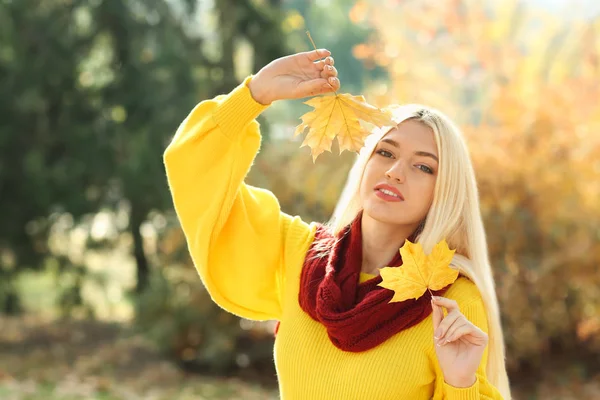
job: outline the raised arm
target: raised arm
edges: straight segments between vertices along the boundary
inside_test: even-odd
[[[326,86],[327,78],[335,75],[335,70],[326,68],[328,63],[317,60],[330,54],[326,51],[296,54],[276,60],[264,68],[254,77],[250,77],[228,95],[201,102],[182,123],[164,154],[167,177],[177,215],[183,229],[194,264],[213,300],[223,308],[242,317],[258,320],[277,319],[281,312],[280,298],[285,268],[285,253],[297,249],[304,249],[312,239],[312,229],[301,220],[282,213],[277,200],[271,192],[246,185],[244,180],[259,149],[261,140],[259,126],[255,119],[271,102],[281,99],[304,97],[336,90],[340,83]]]

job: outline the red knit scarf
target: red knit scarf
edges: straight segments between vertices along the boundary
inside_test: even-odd
[[[411,299],[403,302],[389,303],[394,294],[393,291],[377,286],[383,279],[379,276],[359,284],[362,258],[361,214],[352,224],[335,237],[323,226],[318,226],[314,242],[306,257],[301,276],[299,299],[300,307],[315,320],[323,324],[326,328],[330,339],[335,346],[344,351],[357,352],[368,350],[378,345],[397,333],[415,325],[426,318],[432,312],[431,297],[428,291],[417,300]],[[399,252],[386,266],[402,266],[402,260]],[[439,291],[435,291],[433,295],[442,295],[448,287]]]

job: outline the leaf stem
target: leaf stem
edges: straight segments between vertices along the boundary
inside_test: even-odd
[[[318,54],[317,46],[316,48],[316,46],[309,31],[307,29],[306,33],[313,46],[313,47]],[[333,89],[333,86],[327,80],[327,84]],[[334,90],[336,96],[338,95],[337,91]]]
[[[313,46],[315,50],[317,50],[316,46],[309,31],[306,31],[306,33]]]

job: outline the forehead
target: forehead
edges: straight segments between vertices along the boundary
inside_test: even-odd
[[[404,147],[408,147],[415,151],[425,151],[437,155],[437,148],[433,131],[429,126],[415,120],[405,120],[396,127],[383,136],[382,140],[385,139],[390,139],[398,143]]]

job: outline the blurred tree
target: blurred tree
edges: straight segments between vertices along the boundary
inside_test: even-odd
[[[183,32],[182,25],[170,11],[168,4],[162,1],[139,3],[136,8],[131,8],[123,1],[102,2],[93,12],[97,31],[97,40],[104,40],[109,43],[111,56],[107,66],[113,73],[114,78],[100,90],[105,110],[110,113],[109,126],[112,148],[112,177],[118,193],[114,200],[126,199],[130,207],[129,231],[133,240],[133,247],[137,268],[137,291],[143,291],[148,284],[149,268],[140,229],[152,209],[163,210],[171,208],[171,201],[164,184],[160,177],[164,176],[162,163],[159,156],[178,120],[182,119],[196,100],[196,94],[194,90],[193,67],[200,60],[196,54],[198,43]]]
[[[3,311],[10,313],[18,311],[18,296],[14,288],[14,279],[18,269],[37,266],[48,253],[47,240],[53,212],[69,212],[77,217],[100,206],[98,193],[103,191],[110,173],[103,167],[111,157],[109,143],[102,138],[97,101],[92,94],[79,86],[79,64],[93,40],[93,31],[82,32],[73,29],[74,4],[69,7],[50,1],[41,6],[39,1],[27,1],[0,2],[0,112],[3,117],[0,123],[0,207],[2,211],[2,223],[0,227],[0,270],[4,296]]]
[[[381,40],[364,43],[354,49],[355,54],[367,62],[387,66],[392,80],[386,91],[379,91],[379,102],[418,102],[438,107],[460,123],[468,138],[481,192],[482,210],[488,232],[488,241],[502,307],[510,365],[514,370],[528,366],[538,371],[549,355],[592,362],[600,353],[600,341],[594,339],[600,332],[600,300],[597,289],[600,279],[597,266],[600,261],[600,210],[597,206],[600,189],[598,155],[600,151],[600,105],[600,18],[564,20],[533,6],[528,8],[520,1],[484,2],[468,0],[446,0],[438,2],[390,2],[390,7],[382,9],[376,1],[359,1],[356,6],[377,30]]]
[[[357,45],[373,38],[378,32],[363,19],[361,13],[355,11],[355,0],[331,0],[327,1],[301,0],[285,0],[282,5],[286,16],[283,22],[283,28],[288,35],[288,43],[296,51],[307,51],[313,48],[306,34],[309,30],[318,48],[326,48],[332,51],[343,87],[342,90],[360,94],[366,81],[376,79],[384,79],[388,76],[386,69],[378,66],[372,67],[367,67],[353,56],[352,49]]]
[[[164,177],[161,154],[177,126],[198,101],[232,89],[239,81],[235,74],[240,63],[239,48],[243,43],[254,49],[254,62],[259,64],[285,54],[279,31],[278,1],[261,6],[252,1],[208,2],[154,0],[150,1],[36,0],[25,0],[16,2],[0,2],[0,127],[0,204],[3,214],[0,230],[0,290],[4,312],[17,312],[18,298],[13,282],[20,269],[44,267],[44,259],[55,258],[62,267],[85,274],[85,268],[68,256],[53,254],[48,245],[48,238],[54,223],[64,214],[72,217],[71,227],[76,226],[84,215],[102,211],[128,209],[128,221],[117,229],[131,236],[137,268],[137,292],[144,290],[149,280],[149,264],[139,229],[151,210],[166,211],[172,207]],[[209,32],[198,29],[198,22],[216,16],[220,22]],[[109,241],[96,243],[91,239],[87,246],[110,245]],[[81,297],[69,294],[70,298],[79,303]],[[75,291],[82,279],[74,279]]]

